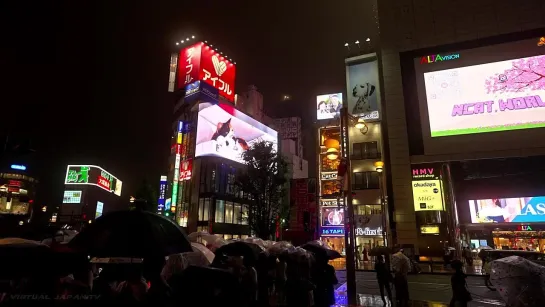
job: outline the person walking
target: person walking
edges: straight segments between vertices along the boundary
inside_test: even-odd
[[[459,260],[455,260],[450,264],[455,271],[451,278],[451,286],[453,295],[450,303],[450,307],[468,307],[468,302],[472,300],[471,295],[467,288],[466,278],[467,276],[463,271],[463,263]]]
[[[396,292],[396,299],[398,302],[398,306],[408,306],[409,298],[408,280],[407,277],[410,270],[410,259],[403,254],[403,249],[399,247],[396,247],[397,252],[392,255],[392,270],[394,274],[394,284]]]
[[[392,276],[390,271],[383,259],[383,255],[378,255],[376,258],[375,269],[381,297],[386,306],[386,302],[384,294],[384,290],[386,289],[387,295],[389,300],[392,301],[392,294],[390,284],[392,280]]]

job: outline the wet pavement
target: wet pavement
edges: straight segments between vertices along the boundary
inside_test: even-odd
[[[450,267],[446,267],[440,263],[433,264],[427,263],[418,263],[422,273],[445,274],[450,274],[454,271]],[[464,270],[467,275],[483,275],[482,267],[479,260],[479,263],[471,266],[464,266]],[[371,261],[365,261],[367,262],[359,261],[357,271],[374,271],[374,263]],[[332,265],[338,270],[345,270],[344,264],[337,263]]]
[[[451,298],[450,275],[446,274],[429,275],[429,274],[409,275],[409,287],[410,297],[412,300],[410,306],[419,306],[440,307],[447,306]],[[375,273],[371,272],[358,271],[356,275],[356,286],[359,299],[359,306],[385,306],[379,294],[378,286]],[[479,276],[469,276],[467,280],[468,288],[472,295],[473,301],[469,303],[469,307],[480,307],[505,306],[498,293],[494,291],[490,291],[484,284],[483,278]],[[337,276],[340,282],[336,291],[336,299],[338,306],[347,306],[346,289],[346,278],[345,271],[338,271]],[[386,306],[396,306],[388,301]]]

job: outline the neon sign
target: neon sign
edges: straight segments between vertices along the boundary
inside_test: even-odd
[[[330,227],[324,228],[326,227],[322,227],[321,230],[321,235],[324,236],[344,236],[345,231],[344,228],[345,227]]]
[[[26,166],[24,165],[19,165],[13,164],[15,165],[11,165],[11,169],[20,170],[24,170],[22,171],[26,170]]]
[[[100,167],[92,165],[68,165],[64,185],[95,185],[109,192],[113,192],[115,195],[120,196],[122,188],[122,182],[114,176]]]
[[[443,56],[439,54],[435,54],[437,55],[430,55],[422,57],[420,61],[420,64],[428,64],[445,61],[453,60],[458,59],[460,58],[460,54],[455,54],[445,55]]]

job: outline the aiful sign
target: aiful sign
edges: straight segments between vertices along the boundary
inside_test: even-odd
[[[444,55],[436,54],[434,55],[430,55],[422,57],[420,61],[420,64],[429,64],[433,63],[446,61],[459,59],[460,58],[460,54],[452,54]]]
[[[203,81],[217,89],[220,95],[232,102],[234,101],[234,92],[236,69],[234,64],[232,63],[220,53],[204,43],[202,42],[186,47],[180,51],[179,59],[177,69],[178,88],[183,89],[187,85],[197,81]]]

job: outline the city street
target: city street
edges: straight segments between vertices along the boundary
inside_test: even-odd
[[[447,303],[451,300],[450,275],[446,274],[438,274],[434,275],[430,274],[420,274],[418,275],[409,275],[409,288],[411,300],[436,302]],[[497,292],[489,290],[484,284],[482,277],[474,276],[469,276],[467,279],[468,288],[472,295],[473,299],[469,306],[503,306],[505,305]],[[376,274],[372,272],[357,271],[356,276],[358,294],[380,295],[376,279]],[[346,271],[340,270],[336,272],[339,282],[338,286],[342,288],[346,280]]]

